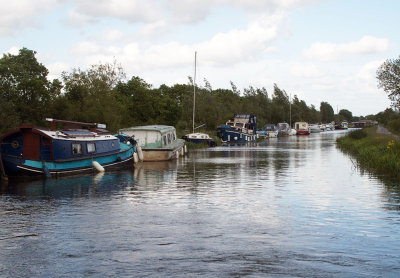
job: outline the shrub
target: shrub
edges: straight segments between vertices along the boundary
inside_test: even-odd
[[[364,138],[367,136],[366,132],[362,129],[358,129],[353,131],[352,131],[347,135],[351,138],[357,140]]]
[[[387,123],[387,127],[391,132],[396,134],[400,134],[400,119],[395,119],[397,120],[392,120]]]

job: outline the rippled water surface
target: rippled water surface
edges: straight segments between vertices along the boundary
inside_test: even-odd
[[[398,181],[382,180],[358,169],[354,161],[335,147],[335,139],[341,132],[328,132],[309,136],[274,139],[252,146],[233,146],[191,151],[185,158],[167,163],[144,163],[131,170],[84,176],[4,184],[0,187],[0,277],[242,277],[400,277],[400,186]]]

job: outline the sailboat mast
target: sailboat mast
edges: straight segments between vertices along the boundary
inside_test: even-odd
[[[290,125],[289,123],[290,127],[291,128],[292,128],[291,123],[291,92],[289,95],[289,115],[290,113],[289,117]]]
[[[196,85],[196,70],[197,64],[196,66],[197,60],[197,52],[195,52],[195,62],[194,71],[193,88],[193,124],[192,129],[194,134],[195,126],[195,101]]]

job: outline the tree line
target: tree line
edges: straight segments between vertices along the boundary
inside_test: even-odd
[[[193,79],[188,77],[188,84],[176,84],[172,86],[162,85],[156,88],[136,75],[127,79],[122,67],[116,63],[93,65],[88,70],[74,69],[70,72],[63,72],[60,80],[48,80],[48,69],[35,58],[36,52],[22,47],[17,55],[4,54],[0,61],[0,135],[20,125],[47,125],[43,120],[47,117],[76,121],[103,123],[107,124],[108,129],[114,132],[120,128],[139,125],[156,124],[174,125],[180,131],[190,131],[192,127],[193,103]],[[231,89],[213,89],[205,78],[203,86],[196,84],[196,109],[195,114],[196,126],[204,124],[206,129],[211,130],[231,119],[235,113],[251,113],[257,116],[259,129],[268,123],[305,121],[312,123],[346,120],[351,121],[353,117],[350,111],[343,109],[335,115],[332,106],[326,102],[321,102],[319,110],[313,105],[309,106],[295,95],[290,100],[287,93],[275,84],[271,94],[264,88],[256,88],[251,86],[240,91],[231,80]]]

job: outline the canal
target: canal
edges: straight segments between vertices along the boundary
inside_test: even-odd
[[[400,186],[398,181],[377,177],[359,168],[353,159],[336,148],[335,141],[343,132],[335,131],[306,136],[271,139],[253,146],[230,146],[190,151],[186,157],[168,163],[144,163],[131,170],[56,179],[2,183],[0,190],[0,277],[266,277],[400,277]]]

